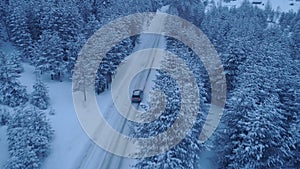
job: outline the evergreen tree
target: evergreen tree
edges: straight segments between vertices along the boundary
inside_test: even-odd
[[[65,51],[65,55],[64,55],[63,60],[65,67],[64,65],[65,69],[64,72],[68,78],[69,77],[71,80],[73,73],[74,67],[77,60],[77,57],[84,44],[86,40],[83,34],[79,34],[78,36],[77,34],[76,40],[73,42],[67,42],[68,49]]]
[[[12,169],[35,168],[40,168],[42,162],[44,158],[48,156],[50,146],[50,142],[53,136],[53,131],[44,113],[40,112],[35,109],[31,107],[21,107],[16,110],[11,119],[9,123],[7,131],[8,137],[9,153],[10,157],[6,166],[7,169]]]
[[[226,71],[227,89],[230,90],[234,89],[235,87],[236,82],[235,82],[237,75],[239,75],[240,74],[239,69],[239,64],[240,66],[242,62],[245,61],[246,57],[245,55],[246,55],[245,51],[242,46],[243,40],[244,39],[232,39],[228,45],[227,49],[224,52],[221,57],[225,60],[224,63],[224,68]]]
[[[42,29],[41,24],[40,22],[42,18],[41,17],[41,10],[43,4],[44,4],[43,0],[42,2],[31,0],[26,4],[26,15],[28,27],[31,39],[32,39],[32,41],[31,45],[38,40],[39,40],[40,35],[41,35],[43,30]],[[32,8],[33,7],[35,8]]]
[[[279,24],[284,28],[289,28],[290,30],[292,22],[292,21],[295,16],[295,13],[291,11],[290,11],[286,13],[281,13],[281,16],[279,20]]]
[[[85,24],[84,32],[86,36],[86,38],[88,38],[93,35],[93,33],[97,31],[100,27],[100,23],[96,18],[94,15],[90,15],[87,19],[86,26]]]
[[[178,63],[172,59],[167,57],[163,62],[163,67],[167,68],[168,72],[163,71],[158,71],[157,79],[155,81],[155,89],[162,91],[166,96],[166,104],[165,109],[162,114],[153,121],[152,122],[143,124],[136,127],[134,133],[139,137],[147,137],[156,136],[162,132],[164,132],[170,128],[176,119],[180,116],[179,112],[184,110],[180,110],[180,104],[187,104],[182,102],[181,97],[184,93],[191,98],[184,98],[196,101],[195,100],[194,95],[183,90],[179,91],[179,87],[175,80],[168,74],[178,75],[181,77],[180,81],[186,82],[190,81],[189,76],[184,74],[186,71],[181,64],[187,64],[193,73],[193,78],[195,78],[198,86],[203,86],[203,81],[199,80],[201,79],[200,74],[202,66],[199,65],[200,61],[196,56],[188,52],[188,48],[181,43],[174,41],[174,39],[168,39],[168,49],[177,54],[184,60],[184,63]],[[195,122],[188,133],[179,133],[184,131],[177,131],[176,135],[163,136],[167,139],[158,140],[150,145],[147,145],[154,149],[160,149],[163,141],[164,143],[176,140],[179,134],[186,134],[183,140],[181,141],[171,149],[164,153],[150,157],[145,158],[140,160],[135,166],[137,168],[197,168],[202,165],[199,164],[200,154],[206,147],[206,145],[202,145],[198,142],[198,138],[201,131],[200,130],[204,120],[205,112],[198,112],[201,110],[196,110],[195,107],[191,106],[189,111],[195,111],[199,113]],[[161,107],[162,101],[162,96],[155,94],[151,96],[151,108]],[[182,128],[192,122],[188,116],[186,120],[179,124]],[[198,104],[204,109],[203,99],[197,99],[202,100],[195,104]],[[195,91],[194,87],[189,83],[185,83],[191,90]],[[154,109],[151,114],[157,114],[159,110]],[[147,150],[143,150],[139,153],[150,153],[148,152],[143,152]],[[201,96],[206,96],[206,93]]]
[[[202,21],[204,17],[204,6],[201,0],[189,0],[183,1],[178,0],[174,1],[171,1],[171,4],[175,4],[173,5],[177,8],[179,16],[191,22],[197,26],[200,26]]]
[[[60,38],[63,51],[63,61],[66,69],[64,72],[67,76],[71,77],[72,75],[72,71],[77,58],[77,56],[86,39],[82,34],[83,26],[85,24],[79,12],[79,10],[74,1],[70,0],[68,1],[59,1],[58,5],[59,5],[55,14],[57,18],[54,23],[55,26],[52,28],[57,31]]]
[[[293,131],[295,131],[295,135],[297,138],[295,145],[295,149],[294,158],[291,159],[292,165],[293,166],[296,168],[299,168],[300,164],[300,126],[299,128],[300,124],[300,116],[298,111],[298,113],[297,118],[295,123],[294,124],[291,129]],[[299,111],[299,106],[300,107],[298,103],[298,109]]]
[[[10,60],[4,54],[0,52],[0,65],[2,65],[0,68],[0,84],[1,88],[0,91],[0,95],[3,97],[0,97],[0,104],[2,104],[14,107],[23,104],[28,101],[28,96],[27,96],[25,87],[20,85],[19,81],[17,79],[19,76],[20,71],[18,66],[16,66],[17,62],[12,60],[16,57],[12,57]]]
[[[95,84],[95,90],[98,94],[104,91],[112,81],[112,77],[115,73],[116,69],[125,57],[132,53],[134,46],[133,46],[135,38],[137,37],[130,37],[132,38],[127,38],[122,41],[116,45],[107,53],[105,59],[104,57],[100,64],[96,75]]]
[[[91,16],[95,17],[95,12],[94,10],[95,6],[93,5],[95,1],[94,0],[90,0],[84,1],[76,0],[76,5],[77,7],[78,5],[79,13],[81,16],[84,22],[87,23],[89,22]]]
[[[72,76],[72,72],[78,53],[85,41],[86,37],[83,36],[81,32],[83,29],[84,22],[74,1],[43,1],[42,4],[43,4],[38,11],[38,18],[40,18],[39,25],[42,31],[41,36],[39,36],[39,39],[35,44],[34,54],[35,58],[35,64],[37,67],[37,69],[43,72],[50,72],[54,77],[53,79],[61,80],[63,73],[68,76]]]
[[[41,165],[41,162],[35,154],[30,148],[21,148],[23,149],[18,149],[11,151],[10,150],[10,154],[11,158],[10,158],[5,166],[6,169],[23,169],[27,168],[34,169],[39,169]],[[19,137],[21,137],[20,135]]]
[[[57,32],[57,29],[54,29],[58,26],[55,24],[55,20],[59,19],[58,18],[57,13],[56,15],[58,8],[58,1],[54,0],[44,0],[39,3],[39,7],[38,15],[40,19],[40,26],[42,30],[43,31],[47,30],[52,31],[50,30],[54,31],[56,30]]]
[[[106,88],[107,90],[108,82],[104,75],[100,73],[99,74],[99,69],[96,76],[95,85],[95,91],[98,95],[99,94],[105,91]]]
[[[241,87],[244,89],[238,88],[241,92],[237,93],[227,103],[231,105],[228,111],[227,109],[225,120],[228,127],[228,132],[224,133],[230,141],[225,143],[220,142],[215,144],[221,144],[224,146],[218,146],[219,148],[223,147],[219,152],[223,162],[219,164],[220,168],[254,168],[274,168],[278,167],[281,168],[285,166],[287,159],[292,157],[290,150],[292,143],[288,138],[290,136],[290,132],[285,129],[283,122],[284,118],[272,103],[278,101],[276,98],[271,95],[264,93],[256,93],[251,89],[245,90],[245,87]],[[263,98],[255,98],[259,95],[267,95]]]
[[[33,89],[34,89],[31,95],[30,103],[35,106],[39,108],[44,110],[48,108],[49,104],[49,99],[50,99],[48,95],[48,91],[46,86],[42,81],[38,80],[37,80],[35,84],[33,85]]]
[[[60,79],[65,66],[64,57],[64,51],[62,41],[57,32],[53,31],[51,31],[45,30],[41,36],[41,40],[35,45],[35,65],[37,70],[41,71],[41,73],[47,72],[51,74],[51,76],[54,76],[58,78],[56,78],[50,77],[53,79],[59,80]]]
[[[278,96],[278,91],[282,90],[280,86],[280,80],[289,77],[289,73],[293,68],[290,67],[292,61],[288,44],[287,36],[277,27],[270,27],[264,31],[264,36],[261,41],[257,41],[255,47],[256,51],[248,52],[246,60],[239,67],[241,73],[237,75],[236,86],[230,97],[227,101],[227,108],[223,122],[226,126],[221,135],[216,140],[216,145],[226,145],[224,146],[218,146],[220,159],[219,164],[220,168],[279,168],[290,167],[290,159],[295,159],[294,154],[295,141],[298,139],[293,134],[291,127],[294,123],[292,119],[294,113],[291,106],[291,112],[288,112],[284,105],[288,103],[282,102],[280,94]],[[293,80],[289,79],[285,84],[293,84]],[[294,102],[289,99],[289,103]]]
[[[7,5],[5,1],[1,1],[0,4],[0,15],[3,16],[4,16],[6,7],[7,7]],[[3,22],[3,20],[1,20],[5,18],[1,18],[0,21],[1,22]]]
[[[296,59],[299,60],[300,50],[300,18],[299,21],[293,26],[292,35],[292,40],[293,54],[295,61]]]
[[[13,1],[9,1],[9,5],[7,18],[6,19],[6,23],[8,30],[8,34],[11,41],[17,46],[25,52],[26,58],[27,56],[28,58],[29,54],[28,52],[32,44],[31,34],[30,34],[28,22],[27,14],[25,10],[26,8],[25,9],[26,4],[22,1],[18,1],[12,0]]]

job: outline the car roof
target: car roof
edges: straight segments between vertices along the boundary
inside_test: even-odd
[[[137,89],[133,91],[134,92],[132,93],[136,95],[142,93],[140,92],[144,92],[140,89]]]

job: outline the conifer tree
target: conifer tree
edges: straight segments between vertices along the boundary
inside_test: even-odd
[[[50,143],[53,136],[53,131],[44,113],[37,110],[37,109],[30,107],[19,107],[13,115],[9,123],[7,131],[8,136],[9,154],[10,157],[6,165],[6,169],[11,169],[36,168],[40,168],[44,158],[48,155],[50,147]]]
[[[2,65],[0,68],[0,87],[1,85],[0,93],[1,97],[0,98],[0,104],[2,104],[14,107],[23,104],[28,101],[28,96],[27,96],[25,87],[21,85],[20,84],[17,78],[19,77],[20,70],[20,66],[16,66],[17,62],[13,60],[15,57],[10,58],[9,60],[1,51],[0,53],[0,65]]]
[[[41,80],[37,80],[35,84],[33,85],[33,89],[34,89],[31,95],[30,103],[35,106],[43,110],[47,109],[49,105],[49,100],[48,91],[46,86]]]

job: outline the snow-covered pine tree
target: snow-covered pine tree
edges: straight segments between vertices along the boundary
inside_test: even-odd
[[[36,15],[40,18],[39,25],[42,31],[41,36],[37,39],[40,39],[35,43],[34,50],[34,63],[37,67],[37,69],[43,72],[48,72],[54,76],[56,80],[61,80],[61,76],[64,74],[68,77],[72,76],[72,71],[79,51],[84,43],[86,38],[82,35],[84,23],[79,13],[78,7],[76,6],[75,1],[43,1],[41,6],[39,6],[38,15]],[[49,61],[45,60],[45,58],[51,58]],[[56,51],[53,49],[59,49]],[[44,55],[50,55],[47,57]],[[49,47],[46,51],[45,49]]]
[[[188,76],[184,74],[187,70],[183,70],[181,64],[186,64],[191,68],[196,68],[192,71],[199,86],[203,86],[203,81],[200,80],[201,65],[197,68],[195,65],[199,64],[200,60],[192,54],[188,52],[188,49],[182,44],[177,42],[173,39],[169,39],[169,50],[178,54],[184,61],[184,63],[180,63],[174,62],[174,60],[170,58],[166,58],[163,63],[164,67],[167,68],[168,72],[162,71],[158,71],[157,79],[155,81],[155,88],[165,93],[167,100],[166,106],[164,112],[155,120],[149,123],[142,124],[135,127],[134,135],[140,137],[149,137],[154,136],[169,129],[179,115],[180,108],[180,104],[185,104],[187,103],[182,103],[181,96],[185,91],[179,92],[179,87],[175,80],[171,77],[169,73],[180,75],[182,81],[186,82],[190,80],[186,79]],[[187,136],[171,149],[164,153],[139,160],[135,167],[138,168],[178,168],[182,169],[189,168],[199,168],[200,164],[199,165],[200,153],[207,147],[198,142],[201,127],[203,124],[205,113],[201,112],[198,115],[195,123],[188,133],[183,133]],[[150,144],[149,147],[155,149],[163,148],[161,141],[166,143],[169,140],[176,140],[177,135],[169,135],[164,137],[169,139],[155,140],[158,141]],[[155,94],[150,97],[152,105],[150,105],[151,108],[160,107],[161,101],[156,100],[161,100],[161,96]],[[187,119],[179,125],[186,125],[191,122],[188,117],[183,117]],[[187,93],[191,100],[195,100],[194,95]],[[194,107],[191,107],[190,111],[201,111],[194,108]],[[153,114],[157,113],[162,110],[154,110]],[[202,101],[196,104],[202,105],[203,99],[198,99]],[[150,153],[142,151],[139,153]],[[185,85],[190,85],[190,83],[186,83]],[[184,131],[176,131],[180,133]],[[190,88],[194,88],[191,85]]]
[[[289,36],[289,32],[278,26],[274,26],[269,28],[265,31],[264,46],[263,51],[266,51],[266,54],[271,62],[270,64],[277,68],[277,72],[273,71],[276,84],[276,92],[279,102],[278,109],[282,111],[282,115],[284,116],[284,120],[283,120],[286,137],[282,137],[282,145],[291,145],[288,143],[293,142],[293,147],[292,145],[290,149],[286,149],[286,154],[293,153],[293,157],[289,158],[287,163],[286,166],[290,168],[297,168],[297,162],[299,165],[299,158],[297,154],[299,154],[299,147],[297,148],[299,141],[299,128],[295,127],[295,126],[299,125],[299,103],[299,99],[300,77],[297,75],[300,70],[300,65],[299,58],[295,57],[293,50],[294,50],[294,46],[290,44],[292,37]]]
[[[293,27],[292,30],[292,39],[293,55],[295,60],[299,60],[300,50],[300,15],[299,17],[299,21],[297,22],[296,23]]]
[[[5,11],[7,6],[7,3],[5,1],[1,1],[0,4],[0,15],[3,16],[5,15]],[[3,21],[4,17],[2,18],[1,16],[0,22],[1,22],[5,21],[4,20]]]
[[[64,57],[64,51],[62,41],[57,32],[55,31],[51,31],[45,30],[41,36],[41,39],[35,45],[34,53],[35,57],[34,63],[36,67],[36,69],[40,71],[41,73],[42,74],[46,72],[50,73],[51,75],[52,80],[60,80],[63,70],[64,72],[65,63],[63,59]]]
[[[201,59],[189,48],[184,44],[172,38],[166,38],[167,40],[167,50],[168,50],[175,54],[185,61],[186,65],[188,66],[190,71],[194,73],[194,77],[198,85],[198,87],[200,91],[201,96],[200,100],[202,106],[204,102],[208,102],[210,99],[210,93],[209,95],[210,88],[210,84],[208,75],[204,66],[202,63]]]
[[[9,5],[8,12],[6,19],[6,22],[8,35],[11,41],[18,47],[25,52],[26,58],[28,55],[27,50],[31,47],[32,43],[31,35],[29,29],[27,14],[25,10],[27,10],[25,8],[26,4],[22,1],[21,1],[11,0],[13,1],[9,1]]]
[[[49,25],[52,31],[57,31],[59,36],[62,40],[64,45],[68,42],[74,42],[74,41],[81,30],[81,26],[83,25],[83,21],[79,13],[79,10],[74,1],[70,0],[66,0],[68,1],[57,1],[58,5],[53,14],[55,19],[52,19],[51,21],[53,25]],[[66,48],[67,50],[67,46],[63,46]]]
[[[220,57],[224,60],[223,63],[224,68],[226,73],[227,89],[229,91],[234,89],[236,84],[235,80],[236,80],[237,75],[241,73],[240,72],[238,68],[241,64],[241,63],[245,61],[246,57],[246,53],[247,49],[245,49],[245,45],[247,48],[248,46],[247,42],[246,44],[243,38],[231,38],[228,42],[226,50],[224,51]]]
[[[295,78],[295,76],[291,76],[289,77],[283,77],[283,79],[280,79],[278,85],[277,84],[277,89],[279,100],[281,104],[279,108],[283,110],[284,111],[285,121],[286,127],[290,129],[289,130],[293,132],[291,136],[290,136],[294,142],[294,147],[291,148],[291,151],[293,151],[293,158],[290,158],[289,163],[287,163],[288,166],[292,168],[292,167],[296,168],[300,166],[300,157],[299,159],[300,151],[300,127],[299,123],[300,117],[299,113],[300,107],[300,94],[299,90],[296,89],[300,89],[299,83],[300,79]],[[292,68],[290,68],[295,70],[295,72],[300,72],[299,68],[300,66],[299,62],[297,63],[293,62],[293,64],[299,65]]]
[[[134,127],[134,136],[141,137],[145,137],[145,138],[158,135],[158,134],[167,130],[175,119],[178,114],[180,105],[180,96],[178,93],[178,87],[173,79],[168,75],[160,71],[160,75],[157,78],[155,85],[157,89],[159,89],[165,93],[167,101],[166,107],[162,115],[155,120],[150,123],[140,124]],[[165,153],[141,159],[138,162],[134,167],[138,169],[165,168],[181,168],[188,167],[191,163],[188,165],[185,164],[191,161],[187,160],[185,162],[183,157],[187,155],[183,148],[181,143],[181,146],[178,145]],[[157,102],[157,100],[161,100],[158,95],[151,95],[150,103],[154,104],[149,106],[152,108],[157,107],[160,102]],[[159,149],[162,143],[156,142],[148,146],[154,149]],[[165,136],[167,139],[173,136]],[[138,153],[150,153],[142,151]],[[162,140],[163,142],[168,140]],[[158,113],[157,111],[153,113]]]
[[[292,55],[293,59],[291,65],[295,65],[290,69],[295,71],[291,74],[290,79],[286,79],[289,80],[293,80],[294,84],[292,88],[290,90],[289,88],[289,95],[292,89],[292,95],[293,101],[288,102],[290,106],[291,104],[291,110],[295,112],[295,117],[294,115],[295,120],[293,126],[292,124],[291,130],[294,131],[294,137],[296,137],[295,152],[294,150],[295,154],[294,159],[292,159],[293,165],[296,169],[300,167],[300,110],[300,86],[299,88],[300,81],[299,77],[300,59],[300,39],[299,41],[300,35],[300,30],[299,32],[300,26],[300,10],[298,10],[297,14],[291,22],[292,22]]]
[[[277,75],[276,92],[277,92],[280,104],[279,103],[278,109],[282,110],[284,118],[285,129],[294,133],[288,133],[290,134],[288,138],[294,142],[294,147],[293,145],[290,151],[293,151],[293,156],[287,164],[288,167],[293,168],[299,168],[299,126],[299,119],[300,115],[299,114],[300,103],[298,99],[300,95],[299,88],[300,90],[300,77],[297,75],[300,70],[300,61],[296,54],[298,49],[297,48],[295,52],[295,43],[292,36],[288,36],[290,33],[285,30],[283,32],[281,27],[274,27],[268,29],[266,36],[269,37],[267,41],[265,47],[265,51],[269,51],[267,53],[272,59],[278,62],[274,64],[280,70],[275,74]],[[293,44],[290,44],[291,40]]]
[[[25,148],[27,147],[24,148],[16,149],[9,152],[11,157],[10,157],[5,166],[5,169],[23,169],[27,168],[34,169],[39,169],[41,165],[41,162],[34,152],[29,148]],[[21,137],[23,136],[19,136],[17,137]]]
[[[96,17],[96,19],[102,22],[102,23],[106,23],[106,22],[111,19],[109,19],[109,16],[111,16],[115,14],[116,13],[112,12],[111,5],[111,4],[110,0],[104,0],[100,1],[93,1],[93,5],[92,3],[93,8],[93,12]],[[110,12],[107,11],[111,10]]]
[[[95,9],[94,2],[96,1],[84,1],[76,0],[75,2],[78,7],[79,11],[79,13],[81,16],[84,22],[87,23],[89,22],[91,16],[95,17],[95,12],[94,7]]]
[[[31,45],[38,40],[39,40],[40,36],[41,35],[43,30],[40,23],[42,18],[41,13],[44,3],[43,1],[39,1],[29,0],[26,5],[26,14],[29,32],[31,37],[32,41]]]
[[[97,71],[95,82],[95,92],[99,94],[100,93],[104,91],[108,86],[109,83],[111,83],[112,77],[115,73],[116,70],[118,66],[122,61],[125,57],[131,54],[134,48],[133,44],[136,37],[130,37],[132,38],[127,38],[122,41],[113,47],[106,55],[106,56],[101,62]]]
[[[40,168],[44,158],[48,155],[50,147],[50,143],[53,136],[53,131],[44,113],[32,107],[19,107],[16,111],[12,116],[9,123],[7,131],[8,137],[9,153],[10,157],[5,167],[8,169],[18,169],[31,168],[36,169]]]
[[[77,56],[86,39],[83,34],[84,34],[83,28],[85,23],[80,14],[78,6],[75,3],[75,1],[59,1],[57,10],[55,14],[57,18],[54,23],[55,27],[53,27],[58,33],[58,34],[62,41],[61,42],[63,49],[63,61],[66,66],[66,70],[64,72],[67,76],[71,77],[72,75],[72,71],[77,58]]]
[[[48,95],[48,90],[46,86],[41,80],[37,80],[35,84],[33,85],[33,89],[34,89],[32,93],[31,94],[30,103],[35,106],[43,110],[47,109],[49,105],[49,101],[50,99]]]
[[[174,0],[170,1],[171,6],[173,6],[177,9],[179,16],[191,22],[197,26],[200,26],[202,21],[204,17],[204,5],[202,1],[200,0],[189,0],[183,1],[177,0],[173,1]]]
[[[95,32],[100,28],[100,23],[96,18],[94,15],[90,15],[87,19],[87,21],[85,25],[84,32],[86,38],[88,38]]]
[[[296,14],[292,11],[287,12],[281,13],[281,15],[279,19],[279,23],[283,29],[291,29],[293,18],[294,18]]]
[[[21,105],[28,101],[28,96],[27,96],[25,87],[20,85],[20,84],[17,78],[19,77],[20,70],[20,66],[16,66],[17,62],[17,61],[12,60],[16,58],[17,57],[13,57],[10,59],[1,52],[0,53],[0,66],[1,64],[0,71],[0,87],[1,85],[0,92],[0,96],[1,94],[0,100],[0,104],[8,105],[13,107]]]
[[[9,54],[8,65],[10,65],[11,69],[15,71],[18,74],[22,73],[24,70],[23,66],[21,65],[21,61],[22,61],[20,56],[16,53],[14,53],[10,55]]]
[[[230,97],[227,101],[227,109],[223,121],[226,126],[221,135],[216,140],[216,145],[223,145],[218,147],[220,159],[219,166],[221,168],[277,168],[293,168],[290,164],[290,159],[295,159],[294,154],[295,142],[297,139],[293,134],[291,127],[294,123],[291,119],[293,113],[288,113],[280,98],[278,91],[282,90],[279,84],[280,80],[287,78],[285,84],[292,84],[293,80],[287,80],[289,75],[291,62],[292,61],[286,36],[278,27],[271,27],[263,31],[263,36],[260,41],[256,41],[255,51],[247,52],[247,58],[239,67],[241,73],[237,75],[236,87],[230,95]],[[289,102],[293,102],[291,99]]]
[[[4,40],[8,40],[6,39],[7,37],[5,27],[6,27],[5,23],[6,21],[6,17],[8,5],[9,4],[5,1],[0,1],[0,16],[3,16],[0,19],[0,39]]]
[[[77,60],[77,55],[78,57],[79,52],[82,48],[82,47],[86,41],[86,39],[83,34],[80,34],[75,37],[77,39],[73,42],[67,42],[68,49],[67,49],[63,58],[63,61],[65,65],[65,70],[64,72],[67,78],[68,77],[70,79],[72,78],[74,67]]]
[[[49,31],[52,30],[52,31],[56,30],[55,27],[57,26],[54,21],[58,19],[56,13],[58,6],[57,1],[53,0],[44,0],[40,2],[40,8],[38,12],[38,16],[40,17],[40,26],[42,30],[42,31],[49,30]]]
[[[95,91],[98,95],[99,94],[103,92],[107,89],[108,86],[108,82],[109,83],[104,75],[99,72],[99,70],[98,70],[96,75],[95,84]]]
[[[218,163],[220,168],[232,168],[236,169],[241,168],[249,168],[253,169],[260,168],[266,168],[283,167],[285,162],[285,158],[291,157],[291,153],[287,151],[291,145],[291,141],[284,144],[281,143],[286,136],[287,131],[284,128],[283,122],[284,118],[277,109],[275,105],[271,105],[274,101],[279,101],[275,99],[277,98],[262,92],[263,93],[257,93],[250,88],[242,87],[236,88],[235,96],[228,100],[228,108],[224,117],[224,120],[228,128],[225,131],[224,136],[230,140],[225,143],[219,142],[220,146],[219,154],[221,158],[222,163]],[[267,96],[263,98],[257,98],[258,95]],[[224,141],[224,138],[216,139],[218,141]]]
[[[291,128],[292,131],[294,131],[294,133],[297,139],[296,141],[295,148],[294,158],[292,160],[291,158],[292,166],[296,167],[294,168],[299,168],[300,164],[300,116],[298,111],[297,121],[296,119],[296,121]],[[300,105],[298,103],[298,110],[300,109]],[[300,98],[299,95],[298,98]]]

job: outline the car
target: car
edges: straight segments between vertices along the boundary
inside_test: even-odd
[[[135,89],[137,90],[133,90],[132,97],[131,98],[131,102],[134,103],[140,103],[142,101],[143,97],[143,90],[139,89]]]

